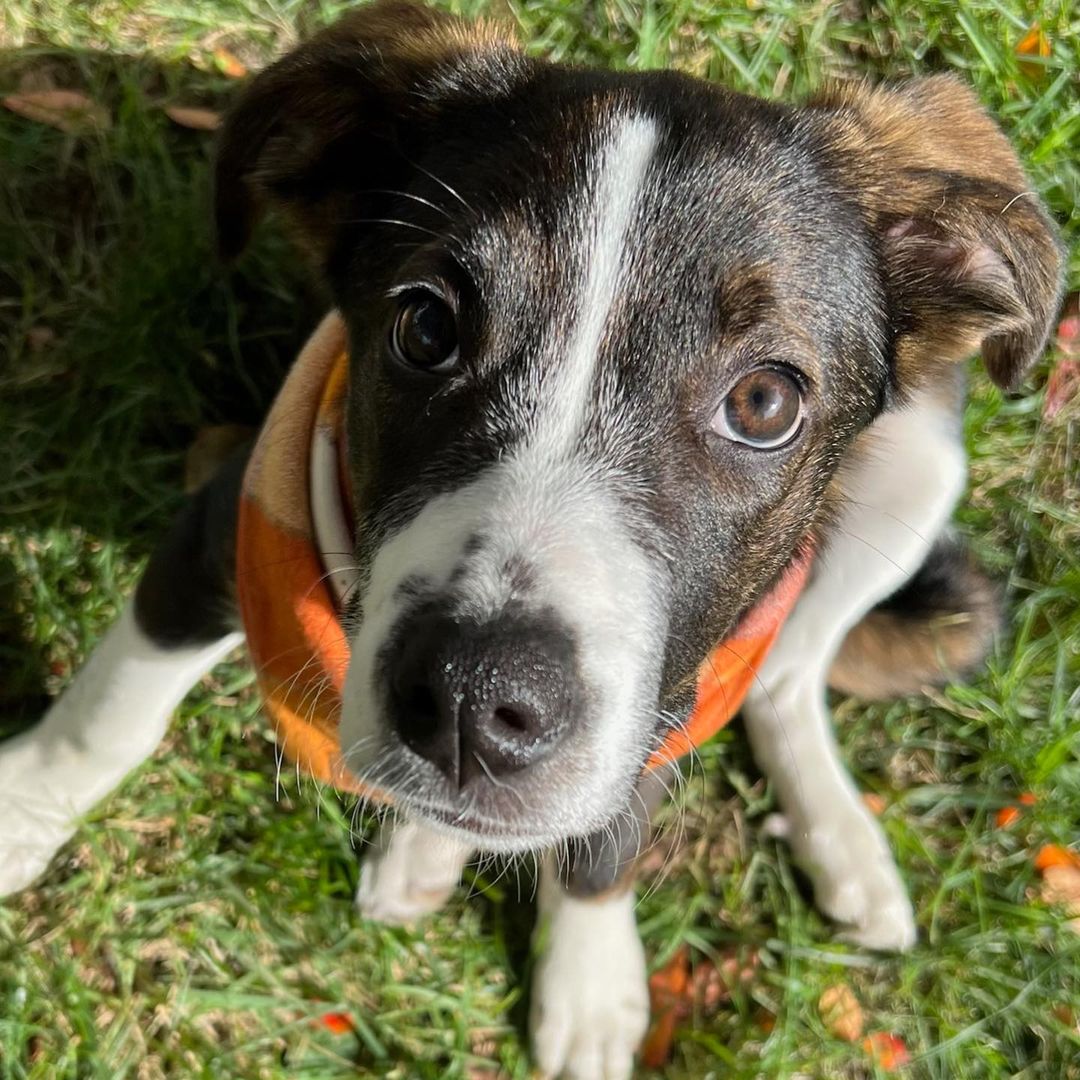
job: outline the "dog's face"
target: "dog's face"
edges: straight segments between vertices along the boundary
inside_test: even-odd
[[[261,78],[226,130],[219,181],[219,219],[227,247],[244,234],[253,191],[284,204],[327,273],[351,336],[349,447],[356,505],[359,581],[348,617],[352,649],[340,734],[347,768],[413,810],[494,850],[540,847],[598,829],[628,806],[643,766],[689,709],[696,667],[822,524],[834,475],[854,437],[918,375],[927,338],[948,362],[990,336],[1002,343],[1002,377],[1011,377],[1042,341],[1011,253],[958,241],[910,210],[875,217],[845,184],[858,174],[845,157],[856,138],[837,118],[849,101],[802,111],[756,102],[680,76],[585,73],[529,60],[488,30],[472,31],[407,4],[370,7]],[[940,327],[899,299],[899,269],[920,257],[968,293],[950,303],[936,292]]]

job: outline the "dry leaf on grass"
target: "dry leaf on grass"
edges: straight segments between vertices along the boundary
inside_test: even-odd
[[[69,134],[78,134],[107,130],[111,125],[111,118],[107,110],[84,94],[76,91],[52,89],[8,95],[2,99],[3,106],[26,119],[47,125]]]
[[[31,351],[35,353],[39,353],[45,350],[55,343],[56,337],[55,331],[48,326],[36,325],[26,330],[25,339]]]
[[[1016,47],[1016,53],[1019,60],[1018,66],[1029,78],[1037,79],[1046,75],[1048,67],[1032,58],[1048,58],[1051,54],[1051,46],[1049,38],[1038,22],[1034,22]]]
[[[1060,845],[1050,844],[1042,847],[1037,854],[1034,861],[1034,866],[1038,871],[1043,872],[1052,867],[1063,866],[1080,869],[1080,853]]]
[[[192,130],[207,131],[215,131],[220,127],[222,120],[221,114],[213,110],[198,107],[176,106],[165,106],[164,111],[169,118],[178,125]]]
[[[747,954],[732,949],[716,964],[709,960],[698,960],[691,969],[689,950],[684,946],[678,950],[669,963],[650,976],[649,985],[653,1022],[642,1049],[642,1062],[651,1068],[661,1068],[670,1056],[678,1023],[690,1017],[696,1010],[707,1014],[713,1012],[724,1002],[730,1000],[733,989],[751,982],[760,966],[760,958],[755,950]]]
[[[239,79],[245,77],[248,73],[247,66],[226,48],[220,47],[213,50],[213,56],[219,70],[228,78]]]
[[[862,1036],[864,1027],[864,1018],[862,1009],[852,989],[844,982],[829,987],[822,994],[818,1002],[818,1010],[823,1022],[830,1033],[841,1040],[854,1043]]]
[[[884,1032],[873,1033],[863,1040],[863,1048],[877,1066],[885,1072],[897,1071],[911,1060],[906,1045],[900,1037]]]
[[[1051,865],[1042,872],[1043,879],[1040,897],[1046,904],[1061,907],[1069,918],[1065,925],[1075,933],[1080,934],[1080,868],[1070,865]]]
[[[323,1027],[335,1034],[340,1035],[353,1033],[354,1026],[350,1016],[343,1012],[328,1012],[319,1018],[318,1023]]]
[[[677,1024],[688,1008],[688,991],[690,983],[689,950],[684,946],[677,951],[668,964],[651,975],[649,985],[653,1023],[642,1046],[641,1057],[643,1064],[650,1068],[661,1068],[671,1055]]]

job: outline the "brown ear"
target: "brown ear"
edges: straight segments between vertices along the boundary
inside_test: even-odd
[[[492,23],[463,21],[407,0],[377,0],[349,14],[259,74],[243,91],[227,118],[219,139],[215,175],[215,213],[219,251],[224,258],[236,257],[246,245],[256,219],[267,202],[283,208],[305,246],[325,254],[335,220],[335,206],[344,188],[387,186],[397,158],[395,150],[402,126],[434,113],[442,97],[479,88],[485,75],[505,79],[509,58],[518,56],[512,36]]]
[[[980,350],[989,374],[999,386],[1014,387],[1044,349],[1059,302],[1063,259],[1055,229],[1005,137],[979,104],[973,92],[951,76],[935,76],[896,87],[842,86],[812,103],[824,111],[827,135],[845,186],[858,201],[878,240],[897,336],[896,368],[901,385],[912,386],[942,362],[954,362]]]

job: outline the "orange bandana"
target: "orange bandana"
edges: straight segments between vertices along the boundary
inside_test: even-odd
[[[248,465],[241,493],[237,543],[237,596],[248,645],[262,694],[284,754],[305,772],[344,791],[370,795],[339,763],[338,719],[350,650],[339,617],[353,561],[347,492],[343,490],[340,439],[348,370],[345,329],[338,315],[332,312],[320,325],[295,362],[263,426]],[[680,757],[712,736],[736,714],[777,634],[806,583],[811,559],[804,553],[794,560],[775,587],[749,611],[729,638],[716,647],[698,671],[696,704],[685,728],[674,730],[648,764],[650,768]]]

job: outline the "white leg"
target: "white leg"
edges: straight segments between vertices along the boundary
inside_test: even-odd
[[[565,891],[548,859],[540,870],[538,937],[546,942],[533,979],[530,1026],[534,1058],[543,1076],[575,1080],[628,1080],[633,1074],[634,1054],[645,1033],[650,1015],[645,955],[636,926],[633,891],[591,899],[575,899]]]
[[[441,909],[459,882],[462,870],[473,852],[458,841],[419,823],[388,820],[381,826],[378,838],[362,863],[355,905],[363,916],[393,925],[406,924]]]
[[[885,415],[873,425],[874,447],[846,487],[851,499],[813,579],[784,628],[743,708],[756,759],[774,784],[787,820],[787,834],[796,858],[812,880],[820,910],[848,927],[848,938],[870,948],[901,950],[913,945],[916,933],[911,905],[879,825],[866,808],[841,761],[825,703],[826,674],[847,632],[877,603],[892,593],[921,565],[935,537],[944,529],[965,482],[965,460],[949,414],[929,399],[901,412]]]
[[[58,849],[74,832],[81,817],[118,785],[128,772],[150,755],[161,741],[173,711],[197,680],[243,640],[242,634],[230,634],[210,644],[165,650],[151,642],[137,625],[130,601],[71,684],[36,727],[0,744],[0,896],[17,891],[32,882],[45,869]]]

